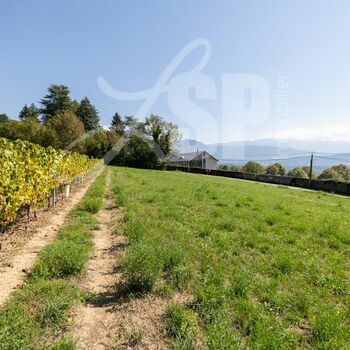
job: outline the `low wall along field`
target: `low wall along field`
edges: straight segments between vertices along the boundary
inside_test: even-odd
[[[267,183],[296,187],[315,190],[322,191],[344,195],[350,195],[350,183],[338,182],[332,181],[316,180],[314,179],[310,181],[309,179],[299,178],[284,176],[278,176],[262,174],[257,174],[241,172],[235,172],[223,170],[210,170],[199,168],[190,168],[179,166],[167,166],[166,169],[172,171],[181,171],[193,173],[234,178]]]

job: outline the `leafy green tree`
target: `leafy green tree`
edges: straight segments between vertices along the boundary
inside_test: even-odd
[[[108,147],[109,145],[107,136],[105,130],[101,130],[96,133],[95,134],[88,137],[85,142],[85,152],[88,156],[96,158],[103,158],[104,156],[108,151]]]
[[[144,135],[145,133],[145,128],[144,123],[141,122],[136,119],[135,117],[131,116],[125,116],[124,120],[125,132],[125,136],[128,138],[135,134]]]
[[[304,178],[308,178],[309,176],[301,167],[297,167],[289,171],[287,175],[291,177]]]
[[[18,139],[27,141],[38,144],[45,147],[50,146],[56,146],[56,137],[55,133],[39,123],[34,121],[25,121],[21,122],[13,120],[1,124],[0,131],[0,136],[12,140],[16,140]]]
[[[350,180],[350,170],[347,166],[343,164],[339,164],[325,170],[320,174],[319,179],[326,180],[342,181],[347,182]]]
[[[70,96],[70,91],[67,86],[61,85],[52,84],[48,89],[48,94],[39,102],[43,105],[40,111],[43,117],[43,122],[47,124],[48,120],[56,116],[57,114],[68,111],[72,111],[72,102]]]
[[[275,163],[270,165],[266,168],[266,174],[271,175],[275,175],[284,176],[286,173],[286,171],[284,167],[279,163]]]
[[[76,114],[79,119],[83,122],[86,133],[87,132],[98,130],[100,127],[99,123],[100,119],[96,108],[90,101],[86,96],[85,98],[81,100],[79,107],[77,109]]]
[[[109,130],[105,131],[105,132],[108,142],[108,151],[110,151],[117,143],[120,138],[120,134],[119,136],[114,130]]]
[[[350,168],[343,164],[339,164],[332,167],[332,169],[336,171],[341,177],[344,181],[349,181],[350,179]]]
[[[120,115],[116,112],[112,118],[111,127],[117,134],[121,136],[125,134],[125,124]]]
[[[8,122],[10,119],[6,114],[0,114],[0,123]]]
[[[32,103],[29,107],[25,104],[19,114],[19,119],[22,121],[32,121],[39,122],[39,116],[40,112],[38,108]]]
[[[73,100],[71,103],[71,111],[75,114],[76,114],[78,109],[80,105],[80,104],[77,100]]]
[[[58,114],[54,117],[49,119],[47,123],[47,127],[55,133],[56,137],[56,142],[55,146],[58,148],[65,149],[67,148],[78,151],[81,150],[82,144],[81,138],[84,134],[84,125],[74,113],[67,111]]]
[[[310,176],[310,166],[305,166],[301,168],[305,171],[308,176],[309,179]],[[317,175],[313,170],[312,175],[312,179],[317,179],[318,176]]]
[[[131,167],[146,168],[156,168],[159,164],[158,158],[147,141],[146,141],[141,137],[135,134],[128,139],[126,144],[120,151],[115,158],[113,163],[122,165],[126,165]]]
[[[171,123],[166,121],[158,115],[151,114],[145,121],[145,131],[148,136],[158,145],[161,151],[165,157],[169,156],[172,150],[174,149],[177,142],[180,138],[180,134],[177,126]]]
[[[321,180],[326,180],[339,181],[343,181],[343,179],[341,175],[335,170],[332,168],[328,168],[321,173],[318,178]]]
[[[114,130],[110,130],[106,131],[107,130],[100,129],[97,133],[91,134],[85,139],[84,143],[83,152],[89,156],[95,158],[104,158],[109,151],[112,150],[113,146],[118,142],[119,137]]]
[[[265,171],[264,167],[260,164],[256,162],[252,161],[250,161],[243,166],[243,171],[246,172],[250,173],[261,174],[265,173]]]

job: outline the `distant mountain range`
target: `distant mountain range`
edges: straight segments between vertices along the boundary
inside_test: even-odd
[[[283,164],[286,168],[290,168],[298,166],[304,166],[309,164],[311,153],[315,153],[315,170],[320,171],[335,164],[344,163],[350,165],[350,142],[330,141],[311,141],[289,140],[262,139],[250,141],[243,141],[211,144],[207,144],[191,139],[185,139],[180,142],[180,149],[181,153],[192,152],[196,151],[197,149],[201,151],[205,150],[211,154],[219,160],[221,164],[225,164],[240,165],[249,160],[253,160],[258,161],[265,165],[277,161]]]

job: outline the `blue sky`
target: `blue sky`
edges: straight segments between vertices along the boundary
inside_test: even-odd
[[[20,1],[0,0],[0,111],[15,119],[23,105],[39,101],[52,82],[70,86],[72,98],[80,99],[87,95],[99,110],[103,125],[108,125],[113,114],[117,111],[122,115],[135,115],[144,101],[116,100],[107,95],[98,85],[98,77],[102,77],[115,89],[127,92],[134,92],[151,89],[170,62],[184,47],[199,38],[206,39],[211,48],[211,55],[200,73],[212,82],[208,86],[200,80],[194,80],[188,96],[198,108],[187,107],[186,94],[178,85],[173,93],[175,109],[170,106],[168,92],[163,92],[150,107],[148,112],[156,113],[180,125],[185,137],[192,137],[205,142],[229,141],[270,137],[283,138],[350,140],[350,2],[345,0],[329,1],[315,0],[273,1],[243,0],[239,1],[183,0],[73,1]],[[246,121],[245,116],[239,113],[223,117],[223,98],[230,103],[230,96],[235,99],[234,92],[223,88],[223,74],[249,75],[262,78],[267,82],[270,94],[270,112],[256,110],[256,120]],[[204,54],[204,47],[199,47],[188,55],[176,69],[171,78],[180,73],[191,72]],[[281,118],[276,102],[281,76],[286,80],[285,115]],[[253,90],[247,110],[260,99]],[[197,99],[209,95],[214,86],[215,97]]]

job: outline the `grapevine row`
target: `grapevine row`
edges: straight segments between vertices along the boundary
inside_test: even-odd
[[[82,176],[91,170],[99,166],[101,161],[88,158],[87,156],[76,153],[57,150],[51,147],[45,148],[35,144],[25,141],[18,140],[13,142],[4,138],[0,138],[0,227],[7,225],[15,220],[21,208],[37,208],[42,206],[47,203],[52,190],[64,184],[69,184],[74,177]]]

